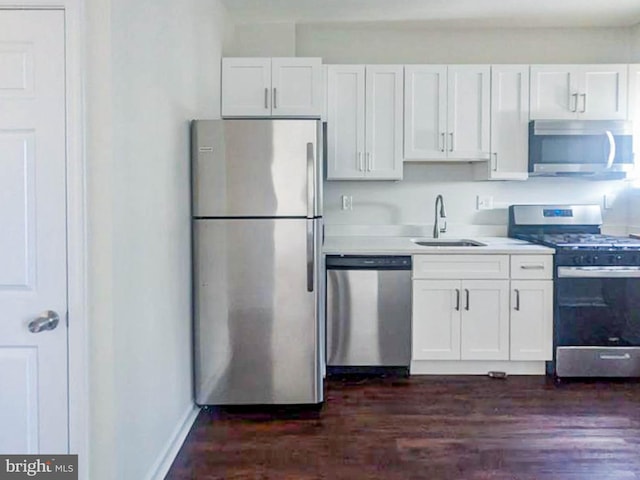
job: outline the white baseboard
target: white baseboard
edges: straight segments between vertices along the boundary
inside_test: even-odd
[[[173,432],[158,458],[151,468],[149,474],[144,478],[147,480],[163,480],[167,474],[170,468],[185,440],[200,411],[196,405],[191,405],[182,417],[182,421],[179,422],[176,428]]]
[[[491,371],[500,371],[512,375],[545,375],[545,361],[519,361],[515,362],[509,361],[414,361],[411,362],[410,371],[410,375],[486,375]]]

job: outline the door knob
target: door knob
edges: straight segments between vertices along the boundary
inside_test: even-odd
[[[60,318],[57,312],[50,310],[48,310],[40,314],[41,315],[36,318],[29,323],[28,328],[30,332],[35,333],[39,333],[46,330],[54,330],[57,326],[59,322]]]

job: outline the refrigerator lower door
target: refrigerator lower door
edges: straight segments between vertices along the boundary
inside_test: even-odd
[[[319,320],[321,312],[319,286],[320,260],[318,240],[322,219],[303,219],[219,219],[194,221],[194,272],[195,316],[194,322],[195,380],[196,403],[200,405],[299,404],[320,403],[323,399],[321,359],[322,331]]]

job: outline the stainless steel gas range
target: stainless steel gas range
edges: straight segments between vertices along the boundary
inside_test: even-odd
[[[601,234],[602,215],[599,205],[514,205],[509,208],[509,236],[554,248],[556,252],[554,256],[554,360],[547,370],[561,377],[640,377],[640,240],[624,237]]]

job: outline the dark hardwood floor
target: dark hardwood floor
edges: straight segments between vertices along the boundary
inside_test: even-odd
[[[327,382],[325,404],[319,412],[269,412],[214,410],[202,411],[168,474],[167,479],[386,479],[397,480],[424,479],[512,479],[525,480],[564,479],[575,480],[640,479],[640,382],[569,382],[557,386],[544,377],[512,377],[502,380],[479,377],[421,377],[402,379],[379,379],[331,380]]]

